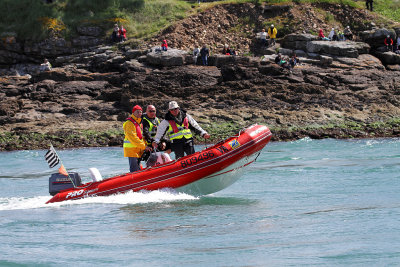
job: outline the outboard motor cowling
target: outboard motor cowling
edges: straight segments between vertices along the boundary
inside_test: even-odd
[[[49,194],[53,196],[60,192],[60,191],[72,188],[74,188],[74,186],[71,181],[71,178],[76,186],[81,186],[81,178],[79,174],[74,172],[70,172],[68,177],[62,174],[58,173],[53,173],[49,179]]]

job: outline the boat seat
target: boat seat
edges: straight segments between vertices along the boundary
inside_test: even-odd
[[[101,181],[103,180],[102,176],[99,171],[98,169],[93,167],[94,168],[89,168],[90,175],[94,183],[95,182]]]

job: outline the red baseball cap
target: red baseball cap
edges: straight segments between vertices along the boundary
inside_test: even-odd
[[[139,105],[135,105],[132,110],[132,114],[133,113],[137,110],[139,110],[143,111],[141,107]]]

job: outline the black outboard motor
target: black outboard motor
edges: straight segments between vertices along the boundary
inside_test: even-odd
[[[70,172],[69,174],[70,178],[66,176],[59,173],[53,173],[49,179],[49,194],[53,196],[63,190],[69,189],[74,187],[70,179],[71,178],[76,186],[81,186],[81,178],[79,174],[74,172]]]

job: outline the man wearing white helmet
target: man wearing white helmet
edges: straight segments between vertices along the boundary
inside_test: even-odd
[[[271,25],[268,29],[268,35],[270,39],[269,44],[270,45],[275,45],[276,43],[275,41],[277,33],[277,29],[275,28],[273,24],[271,24]]]
[[[191,130],[193,130],[199,134],[206,139],[210,138],[210,135],[198,125],[198,123],[184,110],[180,108],[176,101],[170,101],[169,104],[169,110],[166,114],[164,120],[162,121],[157,129],[157,132],[153,143],[153,147],[157,148],[160,141],[166,134],[171,142],[171,149],[175,154],[175,158],[177,159],[184,156],[184,154],[189,155],[195,153],[193,140],[193,136]]]
[[[384,43],[386,47],[387,51],[393,51],[393,39],[389,36],[391,35],[386,35],[388,36],[384,39]]]

